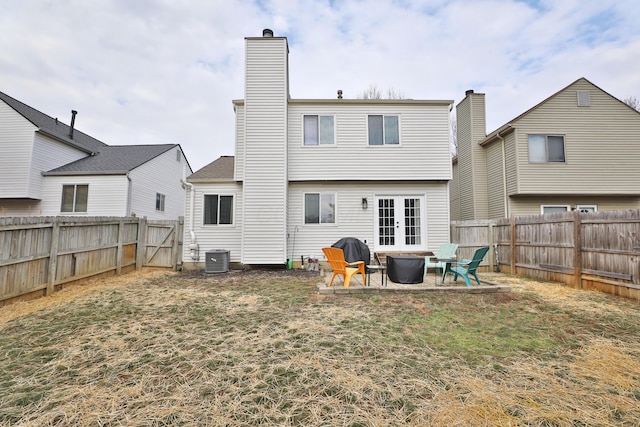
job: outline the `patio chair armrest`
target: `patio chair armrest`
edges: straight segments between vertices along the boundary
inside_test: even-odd
[[[364,266],[365,265],[364,261],[356,261],[354,262],[349,262],[347,263],[347,267],[359,267],[360,265]]]

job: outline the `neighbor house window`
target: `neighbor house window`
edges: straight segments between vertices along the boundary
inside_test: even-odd
[[[335,193],[306,193],[304,200],[304,220],[305,224],[331,224],[335,223]]]
[[[314,115],[303,115],[304,139],[304,146],[331,145],[335,144],[335,135],[334,116]]]
[[[204,225],[216,225],[233,224],[233,196],[219,195],[204,195]]]
[[[582,213],[586,213],[597,212],[597,205],[577,205],[576,208],[576,210],[580,211]]]
[[[88,184],[79,185],[76,184],[72,185],[63,185],[61,209],[61,212],[87,212],[88,188]]]
[[[164,212],[165,208],[165,195],[160,193],[156,193],[156,211],[159,211]]]
[[[559,162],[561,163],[565,162],[565,145],[564,136],[550,135],[536,135],[530,134],[528,135],[529,155],[529,161],[533,163]]]
[[[369,145],[399,145],[399,119],[397,115],[391,115],[387,116],[379,115],[368,115],[368,141]]]
[[[544,214],[555,213],[566,212],[571,210],[571,207],[568,205],[542,205],[541,208],[541,213]]]

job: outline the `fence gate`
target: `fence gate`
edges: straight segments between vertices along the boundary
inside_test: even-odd
[[[175,269],[177,265],[179,254],[181,253],[183,221],[153,221],[149,220],[144,228],[145,238],[144,240],[145,244],[144,249],[143,266],[148,267],[167,267]]]

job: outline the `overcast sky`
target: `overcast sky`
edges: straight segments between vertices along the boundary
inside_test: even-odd
[[[276,36],[287,36],[290,50],[290,89],[292,98],[334,98],[341,88],[345,98],[355,98],[373,83],[382,91],[392,88],[407,98],[461,100],[467,88],[486,94],[488,133],[582,76],[617,98],[640,97],[640,2],[636,0],[428,0],[363,1],[349,0],[0,0],[0,91],[68,124],[72,109],[77,109],[76,128],[110,145],[180,143],[194,172],[222,155],[234,155],[234,115],[231,100],[243,98],[244,37],[262,35],[262,29],[271,28]]]

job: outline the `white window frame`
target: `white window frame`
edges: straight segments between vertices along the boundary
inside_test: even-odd
[[[60,212],[65,214],[70,213],[88,213],[89,189],[89,183],[83,184],[62,184],[62,190]],[[73,187],[73,193],[72,210],[64,210],[64,200],[65,188],[69,187]],[[78,187],[87,187],[87,192],[85,204],[85,210],[78,210]]]
[[[571,210],[571,205],[557,205],[553,204],[555,205],[542,205],[540,206],[540,210],[541,214],[551,213],[559,213],[557,212],[547,212],[545,213],[545,208],[565,208],[566,212],[572,211]]]
[[[582,211],[583,209],[587,209],[587,212],[597,212],[597,205],[577,205],[575,210]]]
[[[334,192],[316,192],[310,191],[303,194],[302,203],[302,217],[303,215],[302,222],[304,225],[319,226],[335,226],[337,223],[337,213],[338,209],[337,204],[337,194]],[[318,212],[318,222],[307,222],[307,195],[318,195],[319,199]],[[323,206],[322,199],[324,197],[331,196],[333,200],[333,221],[330,222],[326,221],[323,222]]]
[[[366,122],[367,136],[367,145],[372,147],[389,146],[395,147],[401,145],[401,118],[400,114],[368,114]],[[375,116],[376,117],[382,117],[382,144],[372,144],[371,141],[370,129],[371,125],[370,122],[370,118]],[[391,143],[387,142],[386,118],[390,118],[391,117],[395,117],[397,121],[397,143]]]
[[[532,134],[527,134],[527,141],[528,157],[529,163],[540,164],[545,164],[549,163],[558,164],[566,164],[567,160],[566,145],[566,139],[564,135],[554,134]],[[549,137],[555,137],[562,138],[563,161],[549,161]],[[532,142],[531,137],[544,137],[545,141],[545,161],[537,160],[532,160],[532,155],[531,144]]]
[[[331,114],[302,114],[302,146],[305,147],[336,146],[336,122],[335,115]],[[315,144],[306,144],[306,117],[316,117],[316,134],[317,140]],[[323,133],[321,124],[322,118],[331,118],[332,122],[332,128],[331,143],[322,142],[323,138],[322,137]]]
[[[231,194],[211,193],[203,194],[202,201],[202,225],[205,227],[228,227],[234,225],[236,208],[235,207],[235,195]],[[207,203],[206,201],[208,196],[216,196],[217,198],[216,214],[215,223],[206,223],[205,221],[207,218],[206,211]],[[220,210],[221,201],[223,197],[231,197],[230,212],[230,222],[221,224],[220,221]]]
[[[165,203],[166,197],[164,194],[160,193],[156,193],[156,205],[155,207],[157,212],[164,212],[165,210]]]

